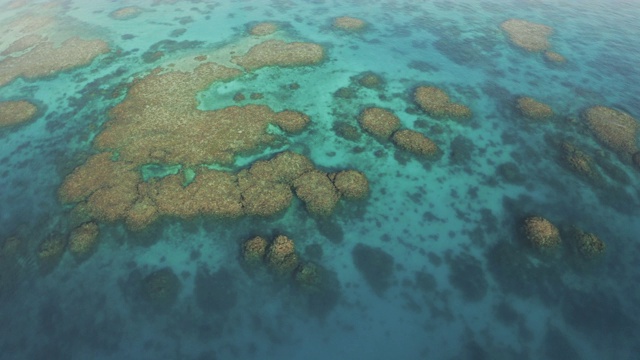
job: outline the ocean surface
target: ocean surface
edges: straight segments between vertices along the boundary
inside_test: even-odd
[[[584,112],[600,105],[640,119],[640,3],[635,1],[503,0],[417,1],[403,0],[144,1],[66,0],[48,2],[1,0],[0,7],[1,52],[29,31],[17,34],[14,20],[53,19],[35,31],[57,44],[73,36],[105,42],[109,49],[37,76],[24,71],[0,86],[0,102],[27,100],[38,109],[26,122],[0,128],[0,359],[637,359],[640,352],[640,161],[597,134]],[[307,157],[319,171],[331,173],[353,168],[367,177],[369,189],[366,199],[339,201],[331,214],[315,215],[294,190],[289,206],[273,215],[224,217],[197,213],[187,216],[163,215],[140,228],[133,228],[121,218],[82,214],[62,193],[62,187],[91,157],[103,151],[95,137],[114,126],[114,109],[151,75],[183,70],[186,62],[205,54],[207,60],[241,71],[237,76],[205,86],[194,95],[198,111],[212,111],[234,106],[266,105],[274,111],[292,110],[307,114],[310,123],[300,132],[287,133],[269,124],[278,141],[235,154],[232,163],[150,163],[133,167],[147,185],[177,173],[187,187],[202,167],[235,174],[287,150]],[[442,153],[426,159],[364,130],[358,119],[368,107],[384,108],[397,116],[403,129],[415,130],[435,142]],[[323,58],[305,63],[280,63],[248,70],[228,60],[272,39],[315,44],[323,48]],[[294,241],[298,265],[287,272],[247,261],[245,241],[259,235],[271,243],[281,234]],[[501,26],[509,18],[549,26],[546,48],[565,58],[558,62],[518,45]],[[473,112],[466,120],[432,114],[418,106],[413,94],[421,86],[436,86]],[[532,218],[548,220],[560,235],[560,245],[540,249],[524,226]],[[519,97],[530,97],[551,107],[553,115],[543,120],[528,118],[516,104]],[[586,254],[574,239],[588,232],[605,244],[597,254]],[[79,255],[71,240],[83,225],[91,224],[88,251]],[[0,56],[0,78],[20,65],[6,62],[11,56],[31,56],[28,49]],[[346,16],[364,21],[361,28],[340,28],[335,19]],[[275,25],[275,33],[252,36],[251,28],[266,21]],[[566,154],[586,158],[591,172],[578,172]],[[121,111],[135,115],[151,105],[137,102]],[[29,67],[46,66],[55,57],[47,52]],[[121,205],[116,195],[101,199],[107,210]],[[176,115],[176,131],[189,126],[189,116]],[[312,282],[306,284],[302,264],[311,264]],[[122,133],[119,138],[136,143],[138,133]],[[105,182],[111,175],[99,171],[92,181]],[[167,98],[147,100],[160,110]],[[111,163],[124,163],[116,148]],[[154,134],[152,123],[139,133]]]

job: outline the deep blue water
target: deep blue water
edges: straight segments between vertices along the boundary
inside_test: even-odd
[[[582,117],[585,109],[597,105],[612,107],[640,119],[640,73],[636,69],[640,51],[640,4],[633,1],[229,1],[74,1],[44,8],[35,0],[13,9],[18,2],[0,1],[0,52],[20,36],[10,29],[11,20],[48,14],[61,23],[46,33],[54,42],[73,35],[106,41],[111,49],[87,65],[38,79],[18,78],[0,88],[0,101],[29,99],[39,109],[32,122],[0,129],[0,357],[8,359],[392,359],[635,359],[640,351],[639,333],[640,169],[595,138]],[[109,124],[108,111],[125,99],[129,84],[157,69],[206,53],[213,62],[228,48],[246,51],[249,45],[272,38],[321,44],[327,55],[322,63],[311,66],[262,68],[225,83],[216,83],[197,96],[199,110],[213,110],[235,105],[265,104],[277,111],[294,108],[312,119],[308,128],[277,147],[236,159],[234,171],[288,149],[305,155],[326,172],[354,168],[368,176],[370,197],[360,202],[341,201],[332,216],[318,220],[295,198],[288,210],[272,219],[247,217],[236,220],[162,218],[142,232],[129,231],[122,222],[99,222],[98,250],[80,263],[66,250],[52,271],[45,271],[37,249],[52,236],[67,238],[73,228],[69,205],[60,203],[58,190],[66,176],[95,152],[93,138]],[[267,271],[248,271],[240,258],[242,242],[257,234],[272,238],[279,233],[294,239],[299,256],[323,266],[329,283],[324,292],[308,294],[287,278],[277,278]],[[403,127],[418,130],[436,142],[444,153],[437,161],[423,161],[361,131],[356,120],[363,107],[380,106],[397,114]],[[524,240],[520,227],[525,216],[544,216],[563,231],[575,226],[600,237],[607,251],[595,261],[582,260],[563,237],[563,246],[551,255],[540,254]],[[561,65],[512,45],[499,24],[513,17],[553,27],[550,47],[568,60]],[[422,85],[437,85],[474,112],[470,120],[435,119],[419,110],[412,98],[413,89]],[[176,274],[180,284],[175,302],[158,309],[144,295],[144,278],[165,267]],[[558,143],[569,140],[596,161],[605,183],[593,183],[563,167]],[[523,118],[513,106],[517,96],[530,96],[552,107],[555,117],[539,122]],[[331,22],[342,15],[363,19],[368,25],[358,33],[334,29]],[[277,23],[279,31],[260,39],[247,34],[251,25],[266,21]],[[114,20],[110,12],[133,4],[143,9],[134,19]],[[338,136],[334,130],[337,121],[355,126],[360,134],[355,141]],[[379,75],[384,84],[371,90],[356,82],[365,71]],[[344,87],[352,92],[348,99],[335,94]],[[239,91],[248,98],[241,104],[232,99]],[[262,99],[249,99],[250,93],[263,93]]]

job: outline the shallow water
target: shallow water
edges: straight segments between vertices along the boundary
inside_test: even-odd
[[[18,78],[0,88],[0,101],[29,100],[39,109],[32,121],[0,130],[0,267],[0,357],[8,359],[243,359],[330,358],[633,359],[638,352],[638,235],[640,231],[640,168],[596,138],[584,121],[584,109],[597,105],[612,107],[640,119],[640,75],[636,66],[640,51],[640,6],[632,1],[356,1],[91,1],[62,1],[46,9],[37,2],[0,1],[3,29],[11,19],[48,12],[68,25],[67,34],[106,41],[111,49],[84,66],[34,79]],[[70,204],[62,204],[57,193],[66,176],[97,152],[93,139],[109,125],[109,110],[126,99],[130,85],[159,66],[168,71],[201,54],[222,63],[231,50],[241,55],[252,45],[271,38],[320,44],[325,48],[325,60],[313,66],[265,67],[209,87],[196,95],[199,110],[213,110],[235,105],[266,104],[276,111],[290,109],[306,113],[312,121],[306,130],[272,146],[239,156],[225,170],[238,171],[287,149],[305,155],[323,172],[357,169],[367,176],[371,192],[365,201],[340,201],[331,217],[314,217],[295,196],[287,210],[269,218],[245,217],[235,219],[162,217],[142,231],[130,231],[122,221],[99,221],[98,249],[87,259],[79,262],[67,249],[49,270],[38,255],[42,243],[56,235],[65,240],[74,227]],[[276,276],[265,267],[251,268],[241,260],[242,242],[258,234],[271,240],[281,233],[294,240],[299,258],[325,268],[322,291],[308,291],[290,276]],[[436,160],[423,160],[361,130],[357,114],[370,105],[388,109],[398,117],[403,128],[418,130],[438,144],[443,155]],[[551,49],[568,59],[560,65],[513,45],[499,24],[511,17],[554,27],[549,39]],[[412,92],[421,85],[438,86],[474,112],[470,120],[435,119],[418,108]],[[544,216],[559,228],[564,242],[549,254],[533,248],[520,231],[525,217]],[[562,159],[561,142],[569,141],[594,160],[601,179],[595,182],[569,170]],[[149,298],[149,275],[166,268],[178,277],[177,298],[159,306]],[[574,248],[569,236],[572,225],[596,235],[606,243],[606,252],[594,260],[585,260]],[[524,118],[514,106],[517,96],[530,96],[550,106],[556,115],[542,122]],[[331,24],[340,15],[363,19],[368,26],[355,32],[336,29]],[[150,165],[142,169],[145,181],[180,171],[181,166]],[[267,21],[278,24],[278,32],[262,37],[250,36],[250,26]],[[135,5],[142,10],[135,17],[119,20],[108,15],[117,9]],[[359,135],[350,141],[334,131],[338,121],[354,126]],[[368,89],[357,82],[366,71],[381,77],[381,86]],[[240,91],[247,99],[234,101]]]

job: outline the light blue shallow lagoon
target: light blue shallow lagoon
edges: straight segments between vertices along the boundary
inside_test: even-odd
[[[54,1],[0,0],[0,359],[639,359],[640,350],[640,70],[640,3],[629,0],[484,0],[438,1],[384,0],[233,0]]]

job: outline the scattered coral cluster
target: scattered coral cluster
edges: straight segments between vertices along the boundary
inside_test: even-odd
[[[22,100],[18,101],[8,101],[0,102],[0,128],[14,125],[26,122],[33,119],[37,111],[37,107],[28,101]]]
[[[269,40],[253,46],[245,55],[234,57],[231,61],[249,71],[268,66],[275,66],[286,67],[310,65],[314,65],[323,61],[324,57],[324,50],[322,46],[313,43],[295,42],[288,43],[281,40]]]
[[[360,31],[366,27],[366,22],[360,19],[348,16],[338,17],[338,18],[334,19],[333,25],[335,28],[347,31]]]
[[[601,106],[594,106],[584,111],[583,116],[586,121],[589,128],[598,140],[624,157],[630,157],[638,151],[637,138],[640,127],[640,123],[630,115],[621,111],[612,108]]]
[[[41,272],[45,274],[50,272],[58,265],[67,249],[77,261],[83,261],[87,259],[97,250],[99,230],[98,225],[94,222],[85,222],[72,230],[68,238],[59,233],[53,233],[47,236],[40,244],[37,250],[37,257]]]
[[[598,258],[602,256],[606,249],[606,244],[596,235],[576,228],[573,231],[572,241],[575,248],[580,255],[585,259],[589,260],[593,260]]]
[[[520,19],[508,19],[501,24],[501,28],[506,32],[512,42],[517,46],[532,52],[537,52],[549,49],[550,45],[547,38],[553,33],[553,28],[545,25],[535,23]]]
[[[546,59],[551,62],[558,63],[563,63],[567,60],[560,54],[550,50],[551,47],[547,38],[553,33],[553,28],[548,26],[520,19],[508,19],[501,24],[501,28],[505,31],[513,44],[530,52],[543,52]]]
[[[117,9],[113,11],[108,15],[115,20],[125,20],[132,19],[140,15],[144,11],[142,8],[135,6],[128,6]]]
[[[0,61],[0,86],[6,85],[18,77],[29,79],[47,77],[62,71],[90,64],[97,56],[110,52],[108,44],[104,40],[94,39],[86,39],[78,37],[77,33],[90,34],[87,25],[65,17],[57,7],[48,7],[44,4],[40,6],[34,6],[30,11],[21,13],[16,17],[8,19],[2,26],[9,30],[0,34],[0,52],[5,58]]]
[[[374,73],[369,71],[361,74],[357,78],[357,83],[362,86],[368,88],[372,89],[381,88],[383,84],[383,79],[378,75]]]
[[[156,310],[164,310],[172,306],[177,300],[181,287],[181,283],[178,277],[169,267],[152,272],[141,280],[141,293],[144,299]]]
[[[97,240],[99,233],[98,225],[94,222],[87,222],[74,229],[70,234],[68,246],[70,252],[77,260],[81,261],[85,260],[93,254],[97,248],[98,243]]]
[[[556,63],[559,64],[564,63],[566,62],[566,58],[562,55],[556,52],[548,50],[547,50],[543,52],[543,53],[546,60],[552,63]]]
[[[467,106],[457,103],[451,102],[448,94],[439,88],[432,86],[419,86],[414,93],[414,100],[420,107],[424,111],[432,117],[437,118],[467,119],[472,116],[472,112]]]
[[[246,265],[254,266],[266,264],[269,269],[279,276],[291,276],[299,265],[299,257],[295,250],[295,245],[293,240],[283,235],[278,235],[270,244],[264,237],[257,236],[244,242],[242,249],[242,257]]]
[[[406,129],[402,129],[395,132],[392,137],[393,144],[404,150],[418,155],[423,158],[430,159],[436,159],[441,155],[441,151],[437,144],[433,141],[417,131]]]
[[[516,100],[516,107],[522,115],[530,119],[535,120],[543,120],[552,117],[554,113],[551,107],[534,99],[530,97],[518,97]]]
[[[535,249],[547,253],[553,252],[558,249],[563,242],[561,238],[560,230],[548,220],[537,216],[525,218],[522,228],[525,237]],[[569,229],[564,229],[562,235],[568,245],[581,259],[592,260],[599,258],[606,251],[606,245],[597,235],[582,230],[572,225]]]
[[[264,36],[269,35],[277,31],[278,30],[278,26],[274,23],[270,22],[265,22],[254,25],[250,28],[249,33],[254,36]]]
[[[302,260],[296,252],[294,241],[285,235],[278,235],[271,243],[263,237],[257,236],[245,241],[242,246],[242,252],[241,256],[244,264],[248,266],[248,270],[256,270],[265,265],[278,279],[290,279],[306,297],[309,310],[321,316],[325,315],[337,302],[339,295],[339,283],[334,274],[315,263]]]
[[[401,125],[398,117],[390,111],[385,109],[375,107],[371,107],[363,110],[358,117],[358,121],[361,127],[367,132],[382,140],[391,139],[395,145],[404,150],[415,154],[423,158],[430,159],[435,159],[442,153],[436,143],[422,134],[416,131],[407,129],[400,129]]]
[[[281,235],[276,237],[266,250],[265,259],[267,266],[278,275],[291,275],[298,266],[299,262],[299,258],[295,251],[295,246],[293,240],[283,235]]]
[[[560,233],[557,227],[545,218],[534,216],[525,219],[522,228],[524,234],[526,238],[531,244],[535,248],[541,251],[553,251],[561,245]]]
[[[563,142],[561,145],[561,154],[563,162],[571,171],[597,185],[602,184],[603,180],[602,176],[598,170],[592,158],[572,144],[568,142]]]
[[[51,272],[59,263],[61,260],[67,245],[67,239],[60,234],[54,233],[46,237],[40,244],[37,250],[37,255],[40,271],[44,274]]]
[[[358,118],[358,122],[363,129],[369,133],[381,139],[389,139],[393,133],[400,128],[401,124],[399,118],[389,110],[376,107],[371,107],[363,110]]]

